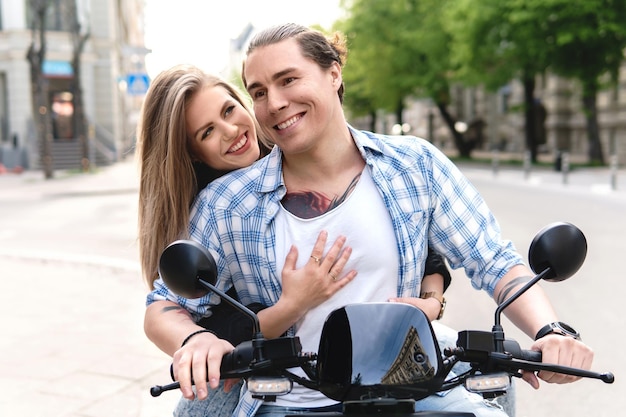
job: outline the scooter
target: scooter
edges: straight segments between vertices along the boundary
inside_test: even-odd
[[[263,338],[257,315],[215,287],[217,269],[214,259],[204,247],[193,241],[175,241],[162,252],[159,266],[161,275],[172,291],[184,296],[191,296],[201,291],[212,291],[250,317],[253,322],[254,333],[252,340],[241,343],[230,353],[224,356],[221,367],[221,378],[245,378],[248,390],[257,398],[270,401],[291,391],[294,382],[322,393],[326,396],[343,404],[343,413],[315,413],[310,416],[394,417],[472,417],[473,413],[443,412],[414,412],[415,401],[460,385],[487,398],[493,398],[505,394],[511,383],[511,377],[521,377],[520,371],[546,371],[597,379],[609,384],[615,381],[611,372],[600,373],[541,362],[541,352],[523,350],[515,340],[506,339],[501,321],[502,311],[540,280],[555,282],[565,280],[577,272],[586,257],[587,243],[584,234],[573,224],[559,222],[547,226],[537,233],[529,248],[529,265],[536,275],[523,287],[496,308],[492,331],[459,331],[456,345],[440,350],[430,321],[420,309],[404,303],[364,303],[347,305],[330,313],[323,326],[318,352],[302,352],[299,337]],[[151,395],[157,396],[166,391],[179,388],[178,381],[171,384],[151,387]],[[461,375],[450,377],[452,367],[459,362],[469,363],[469,370]],[[294,374],[290,369],[297,367],[303,369],[305,378]]]

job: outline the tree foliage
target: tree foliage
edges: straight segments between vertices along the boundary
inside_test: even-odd
[[[547,71],[580,81],[588,123],[591,161],[602,161],[602,155],[598,133],[595,98],[605,78],[616,79],[626,45],[626,2],[621,0],[347,0],[342,3],[348,17],[337,26],[348,35],[350,54],[344,74],[348,85],[346,105],[357,115],[371,113],[377,109],[398,113],[407,97],[414,95],[430,97],[436,103],[450,129],[461,154],[468,154],[471,149],[454,127],[454,118],[447,110],[450,100],[450,84],[461,81],[467,85],[482,85],[494,90],[517,78],[524,84],[525,95],[526,144],[535,159],[537,149],[535,100],[534,93],[536,76]]]
[[[449,12],[447,28],[454,38],[452,50],[460,67],[459,76],[467,82],[481,83],[492,88],[497,87],[508,80],[519,78],[525,86],[526,142],[535,159],[537,138],[533,137],[536,123],[534,109],[534,78],[538,74],[548,71],[561,76],[578,80],[582,86],[583,106],[586,115],[589,146],[589,162],[604,163],[597,120],[596,96],[601,87],[600,81],[604,75],[610,74],[612,80],[616,80],[626,44],[626,2],[619,0],[510,0],[503,2],[496,0],[458,0]]]
[[[451,63],[448,51],[450,37],[442,28],[442,12],[451,0],[355,0],[345,5],[349,16],[337,26],[348,36],[349,56],[344,75],[347,85],[346,106],[356,115],[371,113],[379,108],[397,114],[397,123],[402,123],[402,112],[405,100],[413,96],[429,97],[433,99],[450,129],[461,154],[468,157],[471,148],[454,126],[456,121],[446,108],[450,103],[450,87]]]
[[[495,0],[457,0],[447,12],[446,29],[453,38],[451,52],[458,69],[457,78],[468,84],[480,84],[493,91],[514,79],[519,79],[524,87],[525,143],[533,161],[537,158],[538,146],[543,140],[538,134],[536,127],[542,121],[537,118],[541,104],[535,99],[535,79],[537,75],[545,72],[550,63],[551,47],[546,40],[550,24],[537,16],[529,5],[532,1],[522,0],[501,1]]]
[[[582,88],[582,101],[587,121],[587,131],[589,143],[588,159],[592,163],[605,164],[599,133],[596,98],[599,91],[606,86],[602,81],[607,74],[610,84],[617,82],[619,69],[624,57],[623,52],[626,47],[626,3],[622,0],[553,0],[541,3],[536,0],[538,11],[548,18],[553,51],[551,58],[551,71],[562,76],[578,80]]]
[[[409,6],[410,1],[396,0],[391,2],[384,0],[355,0],[350,9],[350,17],[339,26],[346,35],[350,52],[345,71],[346,82],[350,87],[347,92],[348,96],[354,94],[354,100],[348,102],[356,104],[356,113],[369,112],[368,102],[376,103],[376,107],[395,113],[406,97],[411,94],[416,84],[406,79],[411,76],[406,56],[411,54],[398,55],[401,39],[405,37],[403,25],[400,19],[400,9],[405,6]],[[387,23],[394,22],[393,26]]]

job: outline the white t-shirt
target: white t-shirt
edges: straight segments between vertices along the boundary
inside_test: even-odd
[[[363,172],[355,189],[342,204],[321,216],[310,219],[302,219],[295,216],[282,207],[276,217],[276,248],[277,270],[282,272],[285,258],[292,244],[298,248],[297,268],[301,268],[307,263],[316,239],[322,230],[329,232],[324,255],[338,236],[343,235],[347,238],[346,244],[352,248],[352,254],[341,275],[353,269],[359,273],[354,280],[328,300],[307,312],[304,318],[295,324],[296,334],[301,340],[303,352],[317,352],[323,323],[330,312],[351,303],[387,301],[389,298],[397,296],[397,286],[399,259],[397,243],[390,216],[379,193],[374,184],[367,166]],[[317,392],[295,384],[293,391],[285,396],[279,396],[273,405],[292,407],[321,407],[336,403]],[[297,374],[304,375],[300,369],[294,370]]]

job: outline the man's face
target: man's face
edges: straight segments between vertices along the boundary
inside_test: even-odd
[[[289,39],[278,43],[258,48],[248,55],[244,71],[248,91],[253,100],[255,114],[262,129],[286,154],[305,152],[317,143],[326,131],[338,103],[337,89],[341,83],[341,72],[338,65],[323,70],[316,62],[303,56],[300,48],[295,40]]]

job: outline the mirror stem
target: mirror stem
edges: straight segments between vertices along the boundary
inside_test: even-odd
[[[501,315],[503,310],[516,300],[531,287],[546,276],[551,272],[551,268],[549,267],[545,269],[545,270],[538,274],[510,297],[504,301],[496,308],[495,315],[494,325],[492,329],[492,332],[494,336],[495,348],[495,352],[502,353],[504,352],[503,342],[505,341],[503,329],[501,325]]]
[[[259,320],[256,314],[242,304],[238,302],[222,291],[217,288],[213,285],[202,279],[198,279],[198,281],[201,285],[220,296],[224,300],[236,309],[242,312],[246,315],[250,317],[253,322],[253,329],[255,336],[259,337],[263,337],[261,333],[260,324]]]

